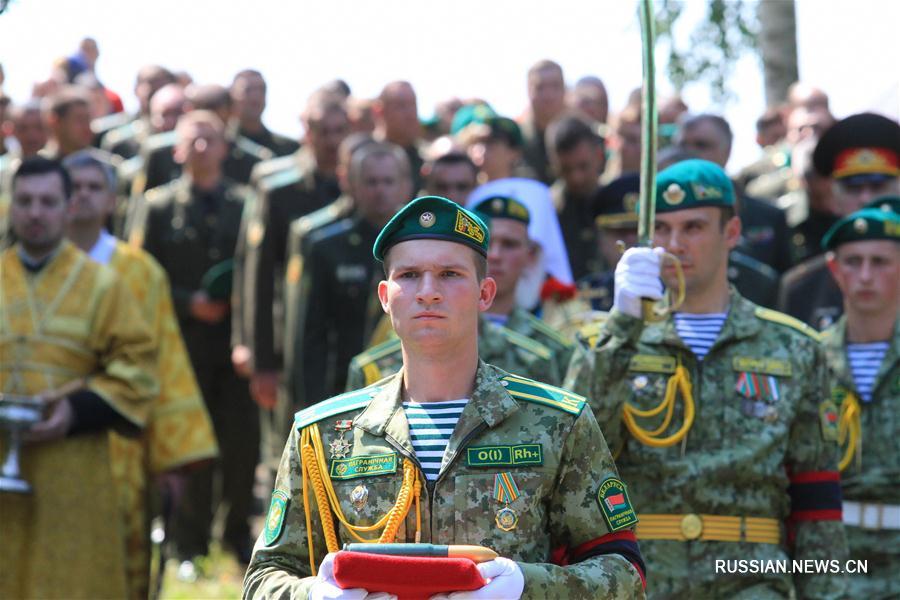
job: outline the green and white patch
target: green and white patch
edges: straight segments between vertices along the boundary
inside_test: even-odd
[[[467,448],[467,466],[474,467],[542,465],[543,461],[542,444],[522,444],[518,445],[481,446]]]
[[[617,478],[607,478],[600,486],[597,497],[604,518],[611,533],[632,526],[638,522],[638,518],[629,499],[625,484]]]
[[[273,493],[270,505],[265,522],[264,533],[265,544],[270,545],[276,541],[280,535],[283,529],[285,517],[286,516],[290,499],[287,493],[276,489]]]
[[[331,462],[330,473],[330,478],[341,480],[395,473],[397,469],[397,453],[392,453],[367,455],[336,459]]]

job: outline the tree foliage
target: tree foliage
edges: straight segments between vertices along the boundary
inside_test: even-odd
[[[680,91],[689,83],[704,81],[710,85],[713,100],[722,103],[732,99],[734,95],[728,86],[728,81],[739,58],[747,51],[757,51],[759,22],[754,6],[742,0],[708,0],[706,16],[690,34],[688,47],[683,47],[677,43],[674,34],[675,25],[685,8],[685,0],[662,0],[656,3],[657,8],[656,21],[657,42],[666,41],[668,46],[668,62],[666,66],[667,75],[676,89]]]

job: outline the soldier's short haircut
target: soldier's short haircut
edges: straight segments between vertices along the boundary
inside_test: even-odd
[[[232,83],[232,87],[240,80],[246,78],[255,78],[253,77],[264,78],[261,72],[257,70],[253,69],[244,69],[239,71],[234,75]]]
[[[407,87],[414,91],[413,85],[409,82],[404,80],[398,80],[387,83],[379,94],[378,99],[382,104],[389,99],[399,87]]]
[[[352,93],[350,86],[342,79],[334,79],[322,85],[320,89],[340,95],[346,100]]]
[[[529,68],[527,73],[528,79],[542,71],[547,70],[554,70],[558,72],[561,77],[563,73],[562,67],[554,61],[547,59],[542,59],[535,63]]]
[[[176,81],[175,75],[169,70],[162,66],[158,65],[145,65],[138,70],[137,79],[140,82],[155,79],[160,79],[165,80],[164,83],[175,83]]]
[[[117,183],[117,179],[115,171],[110,164],[104,162],[99,160],[91,154],[90,150],[82,150],[69,155],[62,162],[64,168],[71,174],[75,170],[87,168],[93,168],[99,170],[103,175],[107,183],[107,189],[111,192],[115,192]]]
[[[334,112],[337,112],[347,116],[345,101],[341,96],[332,91],[324,89],[319,89],[311,94],[301,115],[302,120],[309,126],[316,125],[327,115]]]
[[[86,90],[79,86],[68,85],[63,87],[53,95],[45,100],[43,106],[43,112],[47,115],[51,114],[60,119],[65,117],[71,109],[77,106],[82,106],[86,108],[90,107],[90,100]]]
[[[556,159],[561,154],[571,151],[584,141],[603,148],[604,141],[584,118],[576,114],[569,113],[563,115],[556,119],[548,126],[546,134],[546,146],[550,157]]]
[[[450,150],[425,163],[423,167],[423,173],[428,174],[432,173],[435,169],[446,166],[465,165],[472,171],[473,178],[477,177],[478,169],[469,156],[461,151],[456,150]]]
[[[365,145],[377,143],[370,134],[363,132],[355,132],[348,135],[340,144],[338,150],[338,163],[341,165],[346,165],[348,169],[353,155],[358,150]]]
[[[487,257],[483,255],[471,248],[466,247],[470,252],[473,257],[477,281],[482,282],[487,275],[487,270],[488,266],[487,261]],[[385,253],[382,265],[385,278],[389,278],[390,268],[390,247]]]
[[[179,118],[175,129],[177,137],[180,141],[183,132],[186,127],[195,124],[205,124],[216,130],[219,135],[224,137],[225,129],[224,124],[217,114],[209,110],[195,110],[184,114]]]
[[[607,92],[606,87],[602,80],[598,77],[589,75],[581,78],[575,83],[574,88],[576,90],[583,88],[589,88],[602,89],[605,95]]]
[[[33,98],[19,104],[12,104],[10,108],[8,117],[11,122],[16,123],[30,113],[42,114],[42,108],[41,99]]]
[[[202,84],[204,85],[192,86],[186,92],[188,100],[195,110],[204,110],[215,111],[224,108],[230,107],[232,102],[229,90],[223,86],[215,84]]]
[[[397,145],[385,142],[376,142],[369,144],[365,144],[360,147],[351,156],[349,171],[349,177],[351,181],[357,181],[361,174],[365,162],[371,158],[376,157],[389,157],[393,159],[397,165],[400,177],[411,179],[411,168],[409,160],[404,150]]]
[[[710,123],[718,132],[729,148],[731,147],[733,140],[733,133],[730,126],[726,120],[721,116],[709,113],[704,113],[690,116],[684,119],[681,124],[681,129],[690,129],[704,122]]]
[[[24,159],[14,173],[12,179],[12,190],[15,191],[17,181],[21,178],[25,177],[38,176],[56,173],[61,177],[62,181],[65,200],[68,201],[72,194],[72,183],[69,174],[63,166],[61,162],[57,160],[53,160],[40,156],[36,156]]]

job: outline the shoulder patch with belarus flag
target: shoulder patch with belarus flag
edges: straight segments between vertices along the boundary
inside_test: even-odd
[[[838,406],[832,400],[826,400],[821,403],[819,407],[820,426],[823,439],[827,441],[838,441],[839,417]]]
[[[611,533],[632,526],[638,522],[638,518],[630,502],[625,484],[617,478],[607,478],[600,486],[597,496],[598,501],[605,520]]]
[[[283,529],[284,521],[290,499],[286,492],[279,490],[275,490],[272,495],[270,506],[266,518],[264,532],[264,539],[266,544],[270,545],[278,539]]]

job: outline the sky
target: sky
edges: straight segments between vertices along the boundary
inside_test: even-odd
[[[526,108],[526,69],[542,57],[561,63],[568,84],[585,75],[598,75],[607,83],[612,111],[622,108],[630,91],[641,84],[640,30],[634,1],[602,0],[518,0],[431,2],[419,0],[327,0],[256,0],[252,3],[214,0],[156,0],[147,3],[124,0],[13,0],[0,18],[0,60],[6,73],[5,92],[18,102],[28,98],[33,81],[47,77],[53,59],[72,53],[84,35],[97,39],[101,54],[96,70],[102,82],[122,95],[128,108],[136,106],[131,91],[138,66],[155,62],[176,70],[187,70],[197,82],[229,84],[235,71],[256,67],[266,76],[270,89],[265,121],[272,129],[293,137],[300,134],[298,115],[307,96],[321,84],[336,77],[345,78],[357,96],[376,96],[386,81],[409,79],[418,91],[420,116],[429,117],[436,102],[452,96],[485,98],[501,113],[516,117]],[[900,54],[896,25],[900,20],[900,2],[885,0],[797,0],[799,64],[801,78],[829,92],[833,110],[839,117],[868,109],[900,118],[900,70],[889,68]],[[712,102],[704,84],[689,85],[683,93],[692,111],[724,113],[735,131],[735,149],[728,169],[734,171],[755,158],[759,151],[754,142],[754,122],[765,107],[761,63],[754,54],[741,58],[729,83],[737,98],[723,107]],[[705,13],[705,0],[690,0],[675,35],[684,47],[695,22]],[[661,94],[673,90],[665,78],[660,51],[658,84]]]

